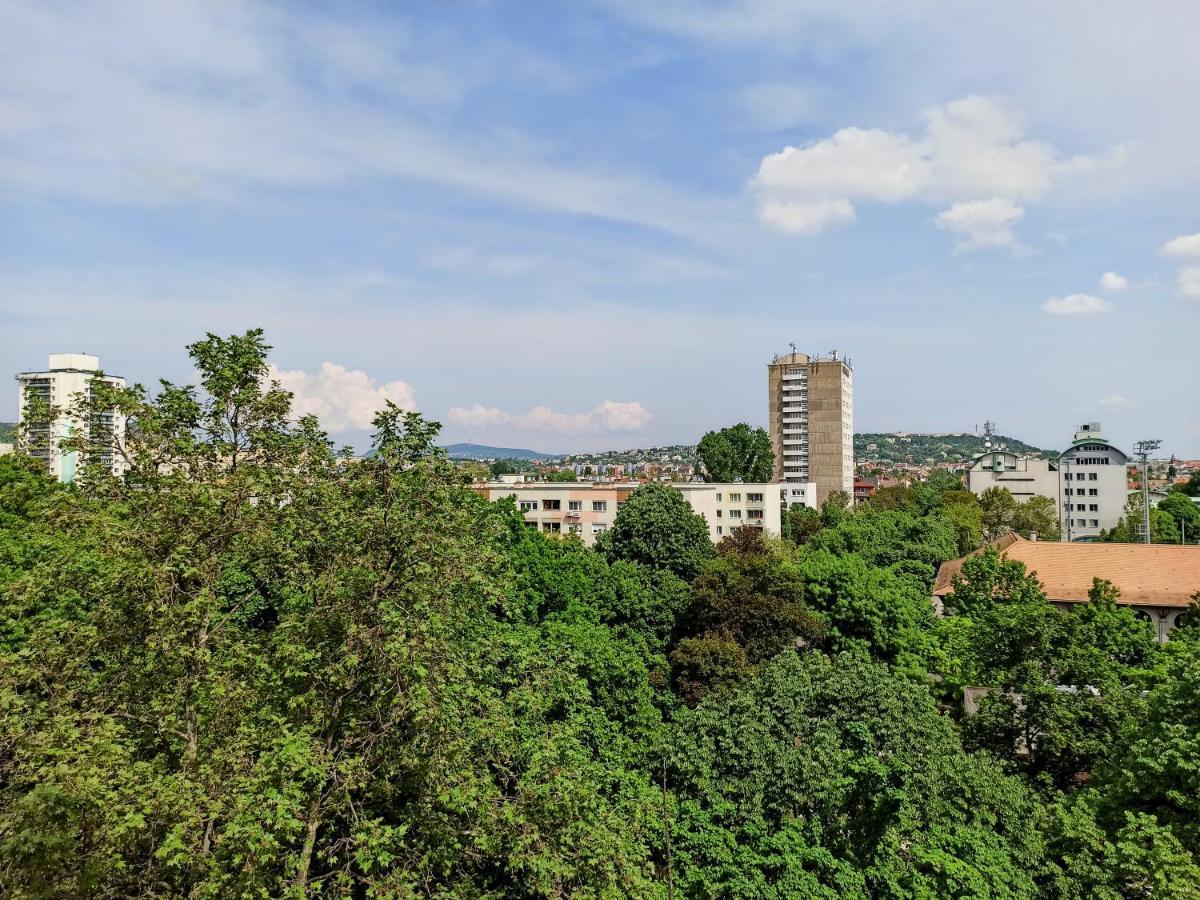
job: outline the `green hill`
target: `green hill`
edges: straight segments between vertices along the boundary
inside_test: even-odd
[[[920,464],[969,461],[984,451],[984,437],[972,433],[953,434],[913,434],[901,432],[897,433],[856,433],[854,441],[855,459],[860,462],[869,461],[910,462]],[[993,438],[993,445],[1004,445],[1013,452],[1044,457],[1055,455],[1052,451],[1043,450],[1014,438],[998,435]]]

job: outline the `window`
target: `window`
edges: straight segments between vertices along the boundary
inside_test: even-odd
[[[1089,504],[1089,512],[1098,512],[1098,504]]]
[[[721,526],[717,526],[716,529],[716,533],[720,536],[723,532],[723,527]]]
[[[717,509],[715,512],[716,518],[721,518],[723,514],[721,509]]]
[[[1099,523],[1097,519],[1093,519],[1091,520],[1090,521],[1090,526],[1094,528],[1099,527]]]
[[[742,494],[729,494],[729,503],[742,503]]]
[[[543,531],[547,533],[561,533],[561,523],[557,522],[543,522]]]
[[[1091,496],[1098,496],[1098,489],[1094,488],[1090,488],[1092,489],[1088,489],[1088,494]]]
[[[561,500],[555,499],[542,499],[542,510],[561,510]]]
[[[1063,477],[1064,477],[1064,480],[1068,481],[1072,480],[1073,476],[1071,473],[1065,473]]]
[[[593,535],[599,534],[605,532],[607,529],[607,525],[600,523],[596,523],[598,524],[593,524],[591,530]]]
[[[722,497],[722,493],[718,492],[716,494],[716,500],[717,502],[721,502],[723,498]]]
[[[592,501],[592,512],[605,512],[607,509],[607,501]]]
[[[1098,473],[1088,473],[1088,480],[1093,481],[1098,480]]]
[[[538,502],[535,500],[521,500],[519,503],[519,508],[523,511],[532,511],[538,509]]]
[[[763,502],[763,493],[747,493],[747,503],[759,503]]]
[[[568,510],[577,512],[582,510],[582,501],[576,500],[569,500],[568,503]]]
[[[568,526],[568,532],[572,534],[580,534],[582,531],[582,525],[579,523],[570,523]]]
[[[535,530],[538,528],[538,521],[526,521],[525,524],[528,528]]]
[[[741,510],[735,509],[731,509],[729,512],[729,519],[741,519]]]
[[[747,519],[756,520],[762,520],[764,516],[764,511],[761,509],[751,509],[747,511]]]

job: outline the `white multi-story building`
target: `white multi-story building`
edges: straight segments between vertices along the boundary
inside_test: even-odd
[[[1127,498],[1127,455],[1103,438],[1099,422],[1083,424],[1075,435],[1072,445],[1053,461],[1020,456],[1004,449],[989,450],[977,457],[967,475],[968,488],[978,496],[991,487],[1005,487],[1019,503],[1036,496],[1043,496],[1053,501],[1057,509],[1063,541],[1094,540],[1103,531],[1115,527],[1123,517]]]
[[[1075,435],[1072,445],[1058,457],[1058,467],[1062,491],[1057,499],[1064,540],[1087,540],[1097,538],[1101,531],[1115,527],[1124,515],[1128,494],[1127,484],[1129,456],[1114,446],[1102,436],[1099,422],[1083,424]]]
[[[93,383],[100,381],[120,388],[126,384],[122,377],[102,374],[98,357],[85,354],[50,354],[46,371],[19,373],[16,377],[19,385],[18,402],[19,442],[22,448],[45,461],[49,474],[63,482],[74,481],[80,466],[78,450],[65,451],[60,445],[66,438],[86,433],[99,447],[98,462],[119,476],[124,468],[124,459],[117,450],[125,442],[125,416],[115,409],[103,411],[86,422],[72,411],[78,396],[90,397]],[[49,422],[26,421],[28,401],[31,395],[57,410],[57,416]]]
[[[478,488],[491,501],[514,498],[528,526],[552,534],[576,534],[587,545],[592,545],[598,536],[612,527],[620,507],[640,484],[633,482],[543,482],[522,484],[491,482]],[[776,535],[781,534],[783,505],[790,499],[789,505],[815,505],[815,488],[811,485],[679,482],[670,484],[708,524],[710,538],[716,543],[740,527],[755,527]],[[788,497],[785,491],[805,491],[805,497]]]

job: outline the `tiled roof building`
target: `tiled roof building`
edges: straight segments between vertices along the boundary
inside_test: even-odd
[[[991,543],[1004,557],[1024,564],[1027,571],[1039,579],[1050,602],[1065,607],[1087,601],[1093,578],[1103,578],[1120,590],[1119,603],[1129,606],[1155,626],[1160,640],[1165,640],[1170,631],[1180,623],[1194,597],[1200,592],[1200,546],[1105,543],[1075,543],[1031,541],[1011,533]],[[953,592],[953,582],[967,556],[942,564],[932,593],[942,599]]]

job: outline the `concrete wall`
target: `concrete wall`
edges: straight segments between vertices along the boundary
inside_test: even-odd
[[[821,505],[833,491],[840,490],[853,494],[853,373],[844,360],[828,358],[812,358],[801,352],[776,357],[768,366],[768,423],[775,460],[776,481],[813,481],[816,485],[816,504]],[[784,422],[785,417],[802,421]],[[804,407],[796,408],[797,397]]]

